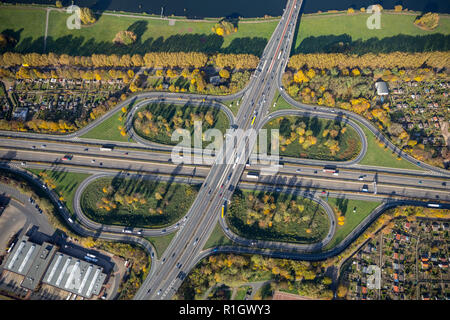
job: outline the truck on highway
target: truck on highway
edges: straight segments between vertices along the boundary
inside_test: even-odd
[[[256,179],[260,178],[259,177],[259,173],[256,171],[251,171],[247,173],[247,178]]]
[[[338,171],[335,166],[325,166],[323,170],[324,173],[332,173],[334,175],[338,175]]]
[[[226,207],[226,202],[224,202],[221,209],[221,217],[224,218],[225,208],[226,210],[225,205]]]
[[[442,206],[440,204],[430,203],[428,203],[427,206],[430,207],[435,208],[439,208]]]
[[[106,145],[102,145],[100,148],[100,151],[112,151],[114,149],[114,145],[108,144],[104,144]]]

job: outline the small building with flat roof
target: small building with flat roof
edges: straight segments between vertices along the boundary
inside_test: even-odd
[[[30,241],[27,236],[23,236],[16,244],[10,253],[4,265],[5,270],[24,276],[21,286],[32,291],[36,291],[41,283],[47,284],[57,288],[83,297],[89,299],[93,296],[99,295],[107,276],[103,271],[103,268],[90,262],[85,261],[60,252],[58,251],[58,247],[45,241],[40,245]]]
[[[382,81],[379,81],[375,83],[375,87],[377,91],[377,95],[381,96],[388,95],[389,93],[389,92],[386,82]]]

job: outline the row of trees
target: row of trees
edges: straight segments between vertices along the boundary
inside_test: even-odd
[[[245,255],[221,254],[208,257],[201,262],[189,275],[180,289],[178,295],[178,299],[193,299],[202,295],[208,288],[220,283],[233,287],[237,283],[274,279],[276,283],[272,289],[281,288],[283,289],[302,288],[302,294],[316,293],[316,296],[331,298],[333,293],[328,289],[331,283],[330,279],[323,277],[324,270],[320,262],[295,261],[295,260],[269,258],[259,255]],[[316,285],[322,290],[315,290]]]
[[[330,69],[335,67],[344,68],[364,68],[366,67],[374,69],[379,68],[419,68],[425,65],[435,68],[450,68],[450,63],[449,52],[441,52],[437,51],[435,52],[407,53],[405,52],[381,53],[376,54],[370,53],[359,56],[336,53],[327,54],[323,53],[305,54],[300,54],[292,56],[289,61],[288,67],[297,70],[304,68]]]
[[[163,68],[167,67],[192,68],[201,68],[206,66],[209,61],[220,68],[241,69],[255,69],[259,62],[259,58],[253,55],[245,54],[220,54],[209,56],[205,53],[191,52],[156,52],[148,53],[143,56],[138,54],[130,55],[126,54],[121,56],[115,54],[109,55],[99,54],[95,54],[91,56],[70,56],[66,54],[58,55],[53,53],[45,54],[32,53],[26,54],[7,52],[0,56],[0,65],[7,67],[11,67],[23,65],[37,67],[60,66],[99,67],[140,67]]]

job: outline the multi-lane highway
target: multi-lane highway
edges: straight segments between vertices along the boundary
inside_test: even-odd
[[[425,205],[431,201],[439,201],[442,207],[448,208],[450,200],[449,172],[420,162],[401,152],[364,118],[347,111],[330,112],[329,108],[305,105],[295,101],[287,95],[281,85],[281,76],[286,67],[291,49],[298,15],[302,4],[302,0],[290,0],[277,27],[263,52],[260,62],[247,87],[240,92],[230,96],[211,96],[170,93],[140,93],[120,103],[106,114],[79,131],[68,135],[51,135],[0,131],[0,157],[1,165],[17,172],[48,192],[55,203],[60,204],[55,193],[47,188],[34,176],[23,170],[27,168],[51,169],[93,174],[81,184],[75,193],[74,206],[76,217],[71,223],[69,212],[60,206],[58,212],[80,235],[137,243],[154,255],[153,247],[141,236],[159,236],[176,231],[175,237],[161,257],[153,257],[150,272],[134,299],[170,299],[181,284],[180,272],[188,273],[200,259],[214,252],[230,252],[257,253],[286,258],[311,260],[324,259],[340,252],[386,209],[398,205]],[[192,206],[184,217],[170,226],[157,229],[134,228],[130,234],[125,234],[123,227],[102,225],[87,218],[80,209],[80,199],[83,191],[93,180],[118,174],[124,177],[154,179],[184,183],[203,184]],[[220,214],[221,208],[231,197],[236,187],[259,190],[294,193],[310,198],[323,206],[330,220],[330,227],[326,236],[320,242],[308,245],[292,244],[246,239],[233,234]],[[284,157],[280,159],[282,163],[275,174],[267,174],[263,164],[246,164],[256,141],[244,133],[251,129],[258,130],[273,118],[287,115],[306,116],[343,121],[356,130],[361,140],[361,151],[355,159],[341,162],[322,161]],[[133,129],[132,120],[137,109],[151,102],[213,106],[225,112],[232,128],[227,142],[215,158],[210,158],[213,165],[201,164],[173,164],[171,153],[172,147],[150,142],[138,136]],[[381,205],[373,212],[338,245],[330,250],[317,252],[332,239],[336,226],[335,217],[332,210],[323,198],[328,196],[383,201]],[[393,150],[404,158],[418,166],[418,170],[410,170],[363,166],[358,164],[367,151],[367,140],[361,128],[355,121],[367,127]],[[112,116],[123,107],[132,105],[126,121],[127,133],[138,143],[114,142],[115,148],[106,151],[101,149],[101,145],[112,142],[80,138],[84,134]],[[201,251],[218,220],[227,236],[237,243],[248,247],[226,247]],[[268,110],[277,89],[297,110],[284,110],[269,114]],[[230,100],[240,98],[240,108],[236,117],[221,101]],[[335,172],[323,170],[325,165],[335,165]],[[246,175],[253,170],[260,174],[256,179]],[[66,153],[74,156],[71,160],[61,160]],[[201,150],[194,150],[195,157],[201,157]]]
[[[221,150],[188,214],[188,219],[183,229],[179,231],[163,255],[164,264],[156,265],[152,278],[147,278],[134,299],[170,299],[181,284],[182,280],[178,277],[184,266],[188,265],[198,255],[217,222],[220,208],[229,198],[232,192],[229,188],[230,184],[236,184],[240,178],[246,162],[254,146],[254,139],[245,139],[245,135],[235,135],[236,141],[232,146],[226,144]],[[302,1],[289,1],[282,18],[265,49],[259,66],[242,99],[236,122],[237,128],[245,131],[253,127],[257,127],[263,116],[267,112],[269,104],[273,97],[275,89],[275,77],[284,65],[277,57],[285,56],[289,53],[298,14]]]

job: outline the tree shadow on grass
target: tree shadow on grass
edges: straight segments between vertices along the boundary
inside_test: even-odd
[[[219,53],[252,54],[260,56],[262,53],[267,43],[267,39],[256,37],[251,38],[247,37],[233,39],[229,46],[223,48],[224,38],[215,34],[179,34],[170,36],[166,38],[161,37],[142,39],[143,35],[147,29],[147,22],[143,21],[137,21],[128,28],[137,35],[137,41],[129,46],[123,45],[119,46],[113,43],[112,39],[102,41],[98,41],[94,38],[88,38],[71,34],[56,38],[48,36],[46,41],[47,45],[46,53],[64,54],[68,54],[72,56],[88,56],[94,54],[105,54],[109,55],[114,54],[120,55],[129,54],[131,55],[136,54],[144,55],[149,52],[200,52],[208,54]],[[43,50],[44,37],[34,38],[28,37],[21,40],[20,34],[23,29],[13,30],[7,29],[2,31],[11,34],[17,41],[17,45],[4,48],[0,50],[0,54],[8,51],[20,53],[44,53]]]
[[[294,51],[295,54],[318,53],[351,53],[355,54],[378,53],[388,53],[397,51],[406,52],[450,51],[450,35],[446,35],[439,33],[434,34],[414,36],[400,34],[395,36],[379,39],[375,37],[365,40],[358,39],[354,41],[351,36],[347,34],[335,35],[311,36],[304,39]]]

